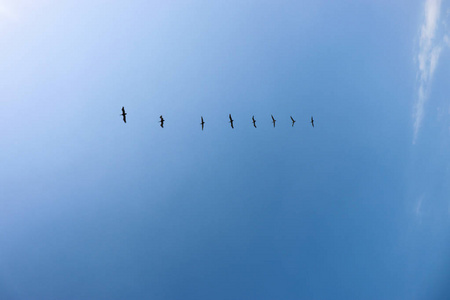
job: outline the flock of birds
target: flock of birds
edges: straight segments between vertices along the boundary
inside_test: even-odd
[[[124,107],[122,107],[122,113],[121,115],[123,118],[124,123],[126,123],[126,116],[127,114]],[[231,114],[229,114],[229,123],[231,124],[231,128],[234,129],[234,121],[232,118]],[[162,115],[160,117],[160,124],[161,128],[164,128],[164,121],[165,121]],[[203,131],[205,123],[203,117],[203,116],[201,116],[201,125]],[[276,119],[271,115],[273,125],[274,129],[276,124]],[[256,123],[254,116],[252,116],[252,122],[254,127],[257,128]],[[292,122],[292,126],[293,128],[296,121],[296,119],[295,121],[291,115],[290,118]],[[313,128],[314,126],[314,120],[312,116],[311,115],[311,120],[310,122],[312,126]]]

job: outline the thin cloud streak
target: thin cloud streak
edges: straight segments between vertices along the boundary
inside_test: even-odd
[[[420,127],[423,119],[424,111],[424,106],[428,96],[428,92],[432,77],[438,63],[442,48],[442,43],[436,44],[435,41],[435,37],[440,16],[441,0],[426,0],[425,5],[425,19],[421,29],[419,45],[419,53],[417,54],[418,68],[419,66],[418,75],[418,90],[417,101],[415,105],[414,124],[414,138],[413,143],[415,143],[417,138]]]

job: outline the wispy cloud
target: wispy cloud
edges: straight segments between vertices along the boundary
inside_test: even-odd
[[[416,204],[415,210],[415,214],[418,216],[420,216],[422,213],[421,209],[423,200],[424,198],[423,194],[418,200]]]
[[[419,43],[419,50],[416,58],[418,63],[418,85],[417,100],[415,105],[414,124],[414,139],[413,141],[415,144],[424,114],[424,106],[427,99],[433,75],[439,60],[440,55],[442,50],[445,45],[449,44],[447,35],[441,40],[436,41],[436,34],[439,22],[441,5],[441,0],[425,0],[425,15],[424,22],[421,27]]]

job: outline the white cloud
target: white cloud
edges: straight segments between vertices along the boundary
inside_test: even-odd
[[[414,138],[413,142],[415,143],[424,115],[424,106],[428,96],[429,88],[433,75],[438,63],[440,55],[444,45],[450,44],[448,36],[445,36],[440,42],[436,42],[436,33],[440,16],[441,0],[426,0],[425,5],[425,19],[420,31],[419,50],[417,55],[418,67],[418,82],[417,101],[415,105],[414,122]]]
[[[421,216],[422,212],[421,207],[422,209],[422,203],[424,198],[423,194],[418,200],[416,204],[415,210],[415,214],[418,216]]]
[[[416,216],[416,219],[419,223],[420,225],[422,222],[422,220],[424,216],[423,208],[423,204],[425,197],[424,193],[423,195],[419,197],[416,203],[414,208],[414,212]]]

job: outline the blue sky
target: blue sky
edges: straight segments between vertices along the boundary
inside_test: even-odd
[[[450,3],[444,0],[374,1],[100,1],[0,0],[0,106],[2,111],[0,149],[0,299],[449,299],[450,270],[450,86],[447,82],[450,74]],[[121,121],[121,106],[127,108],[127,125]],[[227,117],[232,113],[236,128],[231,130]],[[165,116],[165,129],[159,128],[159,115]],[[311,115],[315,116],[315,129],[308,124]],[[200,115],[205,118],[205,130],[201,132]],[[258,129],[252,127],[251,116],[256,117]],[[273,129],[270,114],[278,120]],[[290,114],[298,121],[291,127]]]

